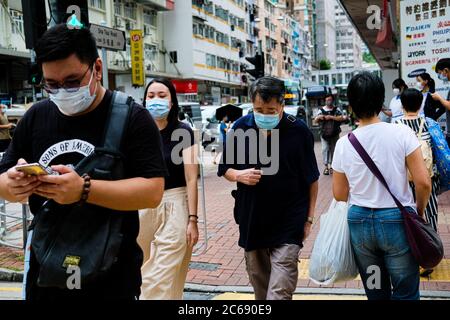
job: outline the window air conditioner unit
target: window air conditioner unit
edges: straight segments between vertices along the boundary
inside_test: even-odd
[[[123,27],[122,23],[122,19],[116,16],[115,19],[115,27],[118,28],[119,28]]]

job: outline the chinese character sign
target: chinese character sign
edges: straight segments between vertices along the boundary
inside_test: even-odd
[[[436,91],[445,96],[450,88],[437,78],[435,71],[435,66],[439,60],[450,56],[450,0],[425,0],[406,0],[401,2],[401,35],[402,67],[402,76],[409,86],[415,87],[416,83],[416,78],[420,73],[427,72],[436,80]]]
[[[143,35],[141,30],[131,30],[130,33],[131,58],[132,72],[132,86],[144,86],[145,80],[145,76],[143,54]]]

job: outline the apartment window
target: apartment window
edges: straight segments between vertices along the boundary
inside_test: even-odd
[[[155,45],[145,44],[144,46],[144,50],[145,60],[148,61],[156,61],[158,51],[156,46]]]
[[[228,45],[229,45],[229,39],[228,35],[226,35],[222,33],[217,31],[216,34],[216,41],[223,44]]]
[[[264,4],[265,8],[270,14],[274,14],[275,9],[274,5],[273,5],[269,2],[266,0],[265,0]]]
[[[345,76],[345,82],[348,83],[352,80],[353,74],[349,73],[346,73]]]
[[[213,27],[209,26],[205,26],[204,36],[209,39],[214,40],[215,38],[215,29]]]
[[[339,84],[343,84],[343,77],[341,73],[337,75],[337,83]]]
[[[229,21],[230,25],[232,25],[236,26],[237,24],[237,17],[234,17],[236,16],[230,14],[229,17]]]
[[[270,26],[270,28],[271,32],[275,32],[276,30],[276,25],[271,23]]]
[[[157,27],[157,12],[154,10],[148,10],[144,9],[143,13],[143,17],[144,23],[150,25],[154,27]]]
[[[124,16],[131,19],[136,20],[136,5],[137,4],[128,2],[124,4]]]
[[[265,28],[268,29],[270,28],[269,18],[266,17],[265,20]]]
[[[221,57],[217,57],[217,64],[218,68],[223,69],[227,69],[227,64],[226,59],[225,59]]]
[[[192,0],[192,4],[197,7],[200,8],[204,7],[203,6],[204,1],[202,0]]]
[[[199,35],[199,27],[197,23],[193,23],[193,34],[195,35]]]
[[[122,1],[114,0],[114,13],[117,15],[122,15]]]
[[[105,10],[105,4],[104,0],[90,0],[89,3],[90,6],[96,8],[100,9]]]
[[[237,23],[239,28],[244,29],[245,27],[245,20],[241,18],[237,18]]]
[[[15,34],[23,34],[23,16],[22,12],[15,10],[10,9],[10,14],[13,20],[12,27],[12,33]]]
[[[229,20],[229,11],[222,8],[221,6],[215,5],[215,15],[221,19],[228,22]]]
[[[210,54],[206,54],[206,64],[208,67],[212,67],[215,68],[216,66],[216,56]]]
[[[207,13],[208,13],[212,15],[214,14],[214,5],[212,1],[209,1],[207,0],[202,2],[204,3],[203,8]]]

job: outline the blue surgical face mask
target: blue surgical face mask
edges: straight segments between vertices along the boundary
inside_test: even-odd
[[[272,130],[277,126],[280,121],[280,117],[279,114],[271,115],[265,115],[260,113],[254,112],[254,116],[256,124],[260,129],[271,130]]]
[[[438,78],[443,81],[446,82],[448,82],[448,77],[441,73],[439,73]]]
[[[146,102],[146,109],[149,111],[153,118],[158,119],[166,119],[170,111],[169,102],[169,100],[165,99],[153,98],[155,99],[147,99]]]

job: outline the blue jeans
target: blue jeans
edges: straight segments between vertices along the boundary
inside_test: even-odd
[[[348,220],[351,240],[356,260],[366,293],[369,300],[420,300],[419,290],[420,278],[418,264],[412,255],[406,235],[402,216],[400,210],[396,208],[386,209],[372,209],[355,206],[350,206],[348,214]]]

